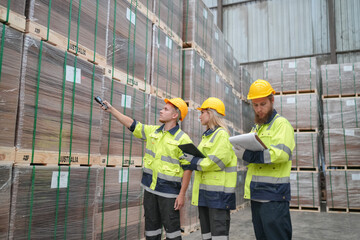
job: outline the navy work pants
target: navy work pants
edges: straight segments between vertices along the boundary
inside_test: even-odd
[[[230,221],[230,210],[221,209],[217,209],[198,206],[199,213],[200,225],[201,229],[202,239],[205,240],[210,239],[208,240],[215,239],[229,239]]]

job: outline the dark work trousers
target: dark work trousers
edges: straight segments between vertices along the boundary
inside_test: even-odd
[[[252,220],[256,237],[257,240],[290,240],[292,237],[292,227],[288,201],[277,201],[263,202],[251,201]]]
[[[229,239],[230,221],[230,210],[221,209],[217,209],[198,206],[200,223],[202,237],[203,240],[220,239],[224,239],[225,240]]]
[[[144,193],[144,201],[145,223],[145,235],[147,240],[160,240],[162,233],[162,226],[164,226],[166,233],[166,239],[170,240],[181,240],[180,219],[180,215],[179,211],[175,211],[174,208],[175,198],[167,198],[156,195],[145,190]]]

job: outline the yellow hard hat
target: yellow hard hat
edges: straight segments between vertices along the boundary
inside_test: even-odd
[[[180,120],[183,121],[186,116],[188,112],[188,108],[186,103],[183,99],[179,98],[174,98],[170,99],[164,99],[165,103],[170,103],[175,106],[180,110],[180,114],[181,114]]]
[[[273,94],[277,93],[275,91],[270,84],[270,83],[265,80],[259,79],[252,83],[252,84],[250,87],[249,92],[247,98],[248,100],[266,97],[272,94]]]
[[[196,108],[199,110],[208,109],[208,108],[216,110],[218,113],[224,116],[225,116],[225,106],[223,102],[219,99],[214,97],[209,97],[211,98],[206,99],[202,104],[200,108]]]

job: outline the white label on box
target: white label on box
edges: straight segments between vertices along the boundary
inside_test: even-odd
[[[170,49],[172,49],[172,40],[168,37],[166,35],[166,46]]]
[[[229,88],[227,87],[225,87],[225,93],[228,94],[229,92]]]
[[[131,96],[122,94],[121,106],[124,107],[125,105],[125,100],[126,102],[126,108],[131,108]]]
[[[75,82],[81,84],[81,69],[77,68],[76,69],[76,78],[74,75],[74,67],[67,65],[66,68],[66,81],[73,82],[74,82],[74,76],[75,78]]]
[[[238,102],[237,98],[235,98],[234,102],[237,106]]]
[[[228,50],[226,51],[231,52],[231,48],[228,44],[227,49]]]
[[[352,174],[352,180],[360,180],[360,174]]]
[[[290,176],[290,180],[297,180],[297,174],[295,173],[291,173]]]
[[[293,97],[289,98],[287,98],[287,104],[294,104],[295,102],[295,98]]]
[[[348,136],[355,136],[355,132],[354,129],[345,129],[345,135]]]
[[[67,188],[68,182],[68,172],[60,172],[60,179],[59,188]],[[58,171],[53,171],[52,173],[51,188],[58,188]]]
[[[344,66],[344,68],[343,68],[345,72],[348,71],[352,71],[353,69],[354,68],[350,65],[351,66]]]
[[[132,12],[128,7],[127,10],[126,16],[129,21],[131,21],[131,23],[135,25],[136,21],[136,16],[134,12]]]
[[[206,20],[208,15],[208,14],[206,10],[207,9],[203,9],[203,15]]]
[[[296,67],[296,63],[294,62],[290,62],[288,65],[289,68],[295,68]]]
[[[216,83],[219,83],[220,81],[219,77],[220,76],[216,75]]]
[[[354,106],[355,104],[355,100],[353,99],[351,100],[347,100],[346,102],[346,106]]]
[[[204,68],[204,64],[205,66],[204,61],[201,57],[200,60],[200,66],[203,70]]]
[[[128,169],[121,169],[123,170],[119,170],[119,183],[129,182],[128,181]]]
[[[236,67],[236,62],[237,61],[233,60],[233,66]]]
[[[219,40],[219,36],[218,32],[215,32],[215,39],[218,40]]]

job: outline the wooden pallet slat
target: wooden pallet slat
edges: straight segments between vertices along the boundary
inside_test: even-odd
[[[2,6],[0,6],[0,21],[21,32],[25,32],[26,28],[26,20],[25,16],[21,15],[10,10],[9,13],[9,17],[8,14],[8,10],[6,7]]]

